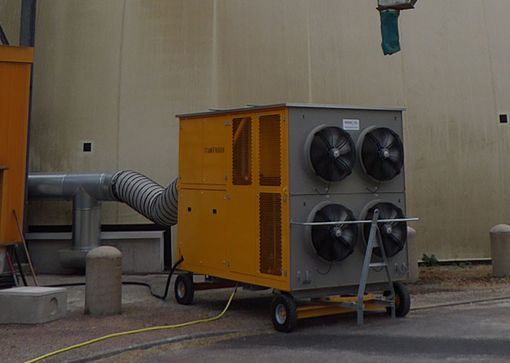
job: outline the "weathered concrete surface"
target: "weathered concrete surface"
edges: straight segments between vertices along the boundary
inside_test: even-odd
[[[85,313],[90,315],[99,316],[120,314],[122,309],[122,253],[116,248],[109,246],[103,246],[92,249],[86,256],[86,278],[85,301]]]
[[[164,243],[163,231],[134,231],[132,232],[101,232],[101,244],[106,245],[113,246],[119,249],[123,255],[123,273],[136,274],[159,273],[164,271],[164,259],[163,255]],[[26,238],[32,258],[35,269],[40,273],[45,274],[72,274],[77,272],[74,270],[66,269],[61,266],[58,254],[58,250],[68,249],[72,246],[71,237],[71,233],[65,232],[60,233],[28,233]]]
[[[0,290],[0,324],[37,324],[55,320],[65,317],[67,312],[67,294],[65,288],[31,287],[16,287],[4,290]]]
[[[493,271],[493,275],[496,277],[501,277],[510,276],[510,225],[500,224],[491,228],[490,232],[491,248],[491,252]]]

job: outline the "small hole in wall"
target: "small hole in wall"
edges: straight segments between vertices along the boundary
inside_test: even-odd
[[[190,208],[189,206],[187,209],[188,212],[191,212],[192,210],[191,206]]]
[[[216,209],[212,209],[212,212],[213,214],[217,214],[217,210]]]
[[[501,114],[500,113],[499,118],[500,123],[508,123],[508,115],[506,114]]]
[[[92,143],[90,142],[84,142],[83,145],[83,152],[92,152]]]

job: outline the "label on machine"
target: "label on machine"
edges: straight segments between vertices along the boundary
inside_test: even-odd
[[[360,121],[357,119],[343,119],[343,129],[345,130],[352,131],[356,131],[360,130]]]

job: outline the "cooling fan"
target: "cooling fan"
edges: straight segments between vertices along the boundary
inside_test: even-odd
[[[386,253],[386,257],[393,257],[403,249],[407,240],[407,222],[387,222],[385,223],[378,223],[379,234]],[[403,212],[399,207],[392,203],[386,202],[377,202],[369,205],[362,214],[362,219],[366,220],[370,220],[373,218],[374,212],[377,208],[379,211],[379,220],[390,219],[400,219],[405,218]],[[365,244],[367,244],[370,232],[371,224],[364,224],[362,228],[363,233],[362,233]],[[379,247],[375,247],[373,251],[375,255],[381,257],[381,252]]]
[[[360,141],[358,145],[360,163],[363,169],[368,176],[380,182],[388,181],[400,174],[404,164],[404,157],[403,144],[400,138],[395,132],[388,128],[380,127],[372,127],[363,131],[360,137]]]
[[[327,182],[337,182],[342,180],[351,174],[355,163],[356,156],[355,149],[355,145],[350,135],[345,131],[338,127],[320,126],[313,130],[308,137],[306,145],[307,155],[308,162],[314,173]]]
[[[358,228],[355,224],[338,224],[334,225],[314,225],[311,229],[311,238],[312,244],[317,254],[326,261],[333,262],[338,262],[343,260],[352,254],[357,240]],[[347,221],[355,220],[352,211],[342,205],[338,204],[327,203],[319,205],[312,211],[309,220],[313,222],[324,222]]]

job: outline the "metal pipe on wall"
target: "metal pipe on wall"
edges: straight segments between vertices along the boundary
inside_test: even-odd
[[[165,188],[143,175],[133,171],[120,171],[116,173],[76,174],[43,173],[31,174],[28,178],[28,197],[32,200],[73,200],[73,210],[72,248],[59,251],[59,258],[62,266],[70,268],[84,268],[86,254],[92,249],[100,245],[101,223],[101,201],[114,201],[123,202],[153,222],[163,226],[169,227],[177,223],[177,179]]]
[[[81,189],[95,199],[101,201],[117,201],[112,192],[111,185],[114,174],[108,173],[82,174],[48,173],[34,173],[29,175],[28,180],[28,187],[29,199],[36,200],[72,200],[77,193]]]

